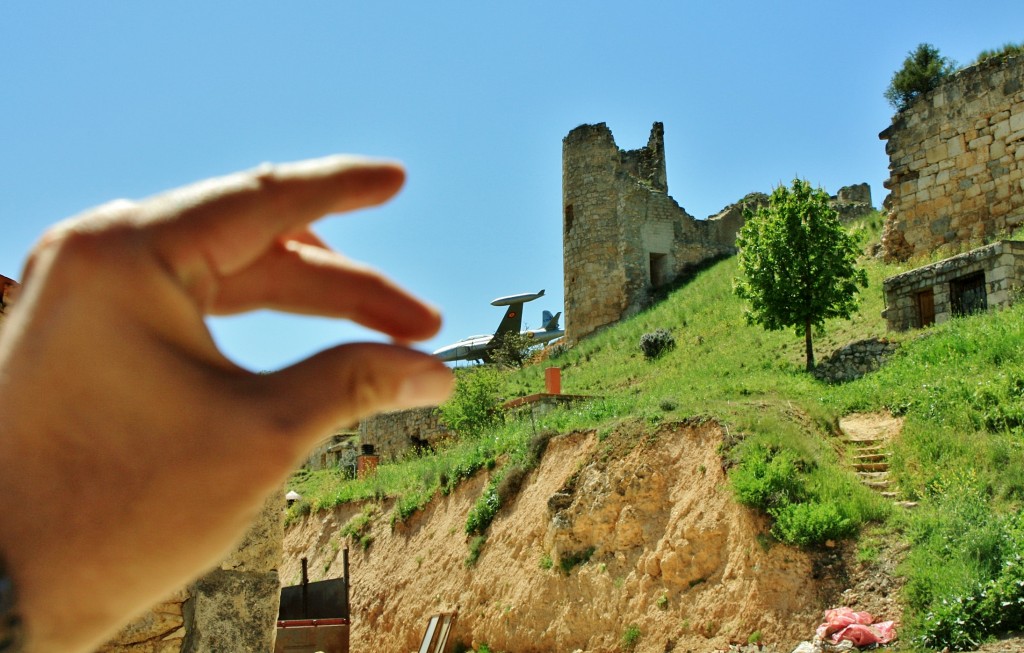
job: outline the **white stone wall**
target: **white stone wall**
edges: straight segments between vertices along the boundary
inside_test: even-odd
[[[951,282],[977,272],[984,272],[987,306],[991,308],[1009,305],[1024,286],[1024,242],[1014,241],[999,241],[990,245],[885,279],[883,283],[883,290],[886,300],[886,309],[883,314],[890,330],[904,330],[921,327],[917,297],[918,293],[931,289],[933,293],[936,324],[952,319],[951,292]]]

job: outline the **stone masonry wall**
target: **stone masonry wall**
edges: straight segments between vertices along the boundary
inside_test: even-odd
[[[860,378],[870,372],[878,370],[896,351],[900,344],[883,338],[870,338],[849,343],[831,354],[828,358],[818,364],[813,372],[814,376],[820,380],[832,383],[844,383]]]
[[[1010,233],[1024,221],[1024,55],[984,62],[960,71],[936,89],[922,96],[894,118],[893,124],[881,133],[890,161],[890,176],[885,185],[891,192],[885,203],[889,213],[883,237],[883,256],[888,260],[904,260],[952,243],[974,242],[1003,233]]]
[[[360,444],[373,444],[376,453],[383,459],[396,459],[410,450],[420,446],[434,446],[439,440],[448,436],[448,432],[440,422],[435,408],[429,407],[394,412],[382,413],[362,421],[359,426]]]
[[[742,221],[695,220],[667,193],[663,125],[654,122],[647,146],[633,151],[620,150],[606,124],[577,126],[563,140],[563,250],[566,338],[570,345],[603,327],[644,309],[649,303],[652,288],[670,283],[682,272],[709,259],[734,252],[735,235]]]

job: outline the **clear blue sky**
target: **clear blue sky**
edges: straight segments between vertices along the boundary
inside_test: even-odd
[[[539,327],[541,309],[562,310],[561,217],[561,139],[577,124],[607,122],[621,148],[645,145],[652,121],[665,123],[669,192],[690,214],[702,219],[751,191],[765,191],[798,175],[830,190],[862,181],[870,182],[876,207],[883,200],[888,161],[878,135],[893,115],[881,94],[908,51],[925,41],[964,64],[983,50],[1024,39],[1024,2],[991,0],[971,8],[962,1],[766,2],[603,1],[435,2],[261,1],[92,2],[3,0],[0,11],[0,273],[19,279],[24,254],[47,224],[114,197],[139,198],[192,180],[258,165],[346,151],[392,157],[407,164],[410,180],[401,195],[386,207],[321,222],[317,230],[334,247],[391,273],[398,281],[442,307],[447,321],[439,337],[423,346],[429,350],[467,335],[493,331],[502,312],[488,303],[497,296],[547,288],[547,297],[527,306],[526,322]],[[213,322],[216,337],[233,358],[253,369],[273,369],[327,345],[369,335],[342,322],[259,314]]]

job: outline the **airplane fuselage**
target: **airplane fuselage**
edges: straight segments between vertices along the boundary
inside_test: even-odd
[[[445,362],[453,362],[459,360],[484,360],[487,356],[489,351],[495,347],[491,344],[494,339],[493,335],[472,336],[436,350],[433,355]],[[543,344],[564,336],[564,329],[546,330],[542,328],[520,332],[530,339],[531,344]]]
[[[545,310],[543,328],[524,331],[520,331],[522,319],[521,309],[524,303],[540,298],[544,295],[544,289],[536,293],[525,293],[501,297],[492,301],[491,305],[508,307],[494,334],[471,336],[436,350],[432,353],[441,360],[447,362],[462,360],[490,360],[490,351],[496,348],[501,338],[510,333],[518,333],[528,338],[532,343],[542,344],[564,336],[564,330],[558,328],[558,318],[562,313],[553,316]]]

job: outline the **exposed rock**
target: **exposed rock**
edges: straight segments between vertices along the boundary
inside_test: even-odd
[[[618,431],[601,440],[593,433],[575,433],[553,438],[542,460],[510,506],[504,507],[491,525],[477,561],[467,567],[466,515],[488,483],[488,472],[480,472],[447,497],[436,497],[426,508],[392,530],[388,508],[370,525],[373,547],[349,552],[352,576],[353,652],[416,650],[429,615],[458,609],[459,615],[451,643],[486,644],[495,651],[619,651],[625,626],[635,624],[642,634],[638,650],[685,650],[789,651],[821,621],[823,585],[812,577],[814,565],[810,554],[781,544],[764,545],[767,522],[753,511],[736,504],[726,484],[718,450],[724,434],[713,421],[667,425],[654,433]],[[337,507],[329,520],[312,515],[293,525],[286,536],[284,578],[298,575],[297,560],[307,556],[310,570],[327,578],[340,574],[337,548],[324,544],[338,537],[337,528],[362,509],[351,504]],[[745,644],[757,632],[760,644]]]

